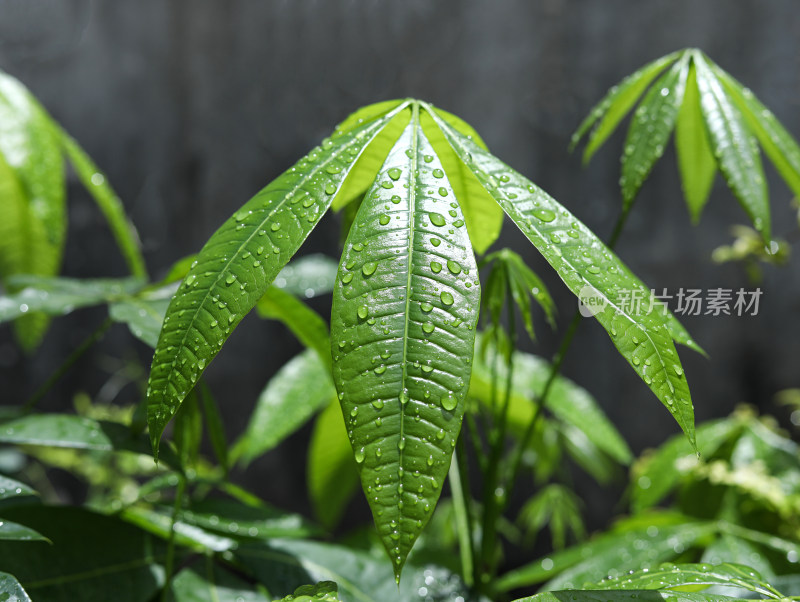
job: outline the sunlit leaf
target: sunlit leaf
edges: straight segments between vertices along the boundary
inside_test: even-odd
[[[0,572],[0,596],[5,596],[5,600],[9,602],[31,602],[30,598],[16,578],[8,573]]]
[[[253,307],[324,214],[365,145],[381,131],[391,118],[390,114],[351,131],[328,139],[260,192],[233,215],[208,241],[170,304],[153,360],[148,389],[148,419],[153,447],[157,450],[162,431],[209,363],[217,354],[230,333]]]
[[[432,513],[445,479],[464,409],[463,400],[470,379],[467,361],[472,355],[480,291],[476,265],[459,206],[447,178],[415,115],[397,142],[362,203],[346,244],[333,297],[332,326],[333,373],[362,481],[381,538],[398,576],[408,553]]]

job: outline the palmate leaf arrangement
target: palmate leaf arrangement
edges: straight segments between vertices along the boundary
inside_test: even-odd
[[[596,317],[616,348],[676,420],[692,450],[697,451],[692,401],[675,343],[703,352],[677,320],[601,240],[558,202],[489,152],[474,128],[455,116],[420,100],[404,99],[369,105],[350,116],[324,141],[235,212],[209,240],[198,255],[176,266],[162,282],[148,287],[134,232],[102,175],[16,81],[6,76],[0,82],[0,123],[24,124],[16,139],[39,140],[22,154],[12,131],[0,129],[0,177],[5,211],[15,222],[0,238],[0,260],[8,295],[0,301],[0,320],[15,319],[19,341],[30,348],[42,337],[47,317],[77,306],[108,302],[111,319],[128,323],[139,338],[156,347],[147,390],[147,421],[155,457],[164,428],[175,417],[179,453],[198,437],[198,404],[203,406],[215,450],[223,465],[230,461],[218,417],[201,376],[239,322],[255,307],[262,316],[283,320],[309,349],[286,365],[263,394],[246,436],[230,451],[232,459],[252,460],[321,408],[317,426],[345,424],[351,450],[327,449],[322,455],[352,454],[380,537],[398,583],[408,554],[430,521],[449,473],[455,499],[460,485],[458,469],[450,471],[469,392],[493,388],[498,366],[489,373],[478,349],[500,345],[498,326],[505,302],[517,304],[531,336],[530,291],[552,321],[552,303],[542,283],[516,255],[503,250],[484,259],[495,265],[482,296],[475,253],[484,254],[498,237],[505,213],[518,227],[576,296],[590,291],[605,303]],[[800,195],[800,149],[774,117],[745,89],[697,50],[689,49],[652,62],[614,87],[578,128],[573,145],[588,133],[587,161],[639,100],[622,153],[622,223],[655,162],[663,153],[673,128],[685,195],[694,220],[700,216],[718,167],[769,248],[771,230],[766,188],[755,138],[794,193]],[[106,214],[130,267],[132,279],[84,282],[43,278],[57,273],[63,241],[63,194],[39,194],[36,167],[60,161],[64,151]],[[629,461],[630,451],[606,420],[566,379],[555,379],[559,361],[551,367],[509,352],[504,377],[508,379],[499,442],[507,420],[528,429],[520,449],[536,431],[539,410],[550,393],[549,409],[575,423],[594,420],[602,448],[619,461]],[[651,588],[663,599],[724,600],[725,596],[670,591],[684,585],[731,585],[777,599],[782,596],[750,569],[734,564],[679,564],[586,585],[587,591],[570,591],[571,600],[648,598]],[[288,263],[328,209],[342,210],[349,227],[334,286],[331,326],[284,288],[287,270],[300,269],[300,262]],[[500,579],[497,591],[507,591],[552,575],[551,568],[523,568]],[[517,394],[517,377],[536,380],[537,409]],[[337,600],[333,583],[298,590],[297,595]],[[651,311],[638,312],[620,301],[620,291],[635,291]],[[706,526],[689,527],[675,528],[674,537],[702,538],[712,531]],[[8,238],[17,228],[39,252],[16,253],[20,246]],[[497,520],[500,502],[484,510],[484,536]],[[304,396],[304,404],[280,404],[282,414],[269,412],[273,400]],[[481,303],[496,329],[477,333]],[[327,476],[331,498],[344,489],[337,472]],[[319,551],[301,544],[285,550],[314,559]],[[479,562],[492,566],[494,549],[483,549]],[[469,508],[455,504],[463,532]],[[151,520],[130,511],[127,519],[138,524]],[[557,592],[539,594],[528,599],[561,599]],[[567,568],[581,557],[564,550]],[[539,514],[548,503],[543,496],[531,509]],[[551,500],[568,499],[557,489],[550,489]],[[470,535],[462,533],[462,548],[471,548]],[[487,484],[497,484],[497,475],[487,474]],[[43,190],[62,190],[56,181]],[[270,430],[270,440],[255,437]],[[563,588],[578,586],[563,578]]]

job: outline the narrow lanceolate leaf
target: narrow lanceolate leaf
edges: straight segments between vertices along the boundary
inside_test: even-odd
[[[677,62],[659,79],[647,93],[636,111],[629,128],[622,157],[621,185],[624,210],[629,209],[654,164],[662,155],[674,127],[684,95],[690,58],[686,55]]]
[[[556,271],[571,291],[578,296],[591,296],[601,300],[595,316],[608,333],[618,350],[667,408],[694,445],[694,417],[690,394],[679,358],[673,344],[674,337],[687,344],[693,344],[685,331],[669,312],[662,313],[660,304],[651,306],[652,294],[594,234],[558,203],[524,177],[450,128],[439,119],[439,124],[460,157],[473,171],[494,198]]]
[[[47,538],[36,531],[26,526],[7,520],[0,520],[0,541],[47,541]]]
[[[397,578],[410,550],[433,511],[447,473],[464,410],[464,397],[468,388],[480,294],[476,265],[461,212],[441,164],[423,133],[416,114],[386,160],[373,187],[367,192],[347,241],[333,298],[332,349],[335,380],[361,478],[380,536],[391,557]]]
[[[562,602],[566,600],[573,602],[746,602],[741,599],[723,595],[689,592],[675,592],[668,590],[659,591],[645,590],[569,590],[565,591],[545,592],[528,597],[518,599],[513,602]]]
[[[667,563],[654,568],[604,580],[587,586],[588,589],[609,590],[655,590],[672,588],[689,585],[716,585],[743,588],[763,595],[769,598],[779,599],[783,596],[771,586],[752,568],[739,564],[726,563],[714,565],[706,563],[684,564]]]
[[[607,94],[592,110],[573,135],[571,139],[570,150],[574,147],[598,119],[602,118],[593,131],[591,135],[583,156],[584,163],[588,162],[625,116],[650,84],[664,69],[668,65],[678,57],[679,53],[673,53],[648,64],[627,77],[619,84],[611,88]]]
[[[313,297],[332,292],[338,267],[338,263],[333,259],[321,254],[312,254],[301,257],[290,262],[280,271],[274,282],[274,286],[296,296],[307,298]]]
[[[689,69],[684,100],[678,114],[675,132],[675,145],[684,196],[693,222],[697,222],[710,194],[717,167],[700,104],[700,97],[696,74],[696,68],[693,63]]]
[[[270,450],[301,426],[317,411],[324,407],[336,394],[331,380],[329,368],[313,350],[307,350],[286,363],[271,380],[260,395],[246,431],[234,448],[234,456],[239,456],[244,463],[248,463],[258,456]]]
[[[109,316],[116,322],[126,324],[133,335],[152,348],[156,347],[159,335],[168,306],[176,290],[177,284],[171,284],[133,296],[127,296],[109,304]]]
[[[742,115],[703,56],[699,52],[694,54],[702,111],[709,131],[709,135],[717,162],[729,186],[751,219],[756,230],[760,232],[765,241],[769,242],[771,228],[767,189],[757,145],[745,124]]]
[[[391,118],[390,114],[354,130],[328,139],[260,192],[231,217],[208,241],[170,304],[154,355],[148,389],[148,418],[152,443],[156,454],[161,433],[208,364],[217,354],[230,333],[253,307],[327,210],[365,145],[378,134]]]
[[[713,68],[727,92],[742,113],[752,133],[756,136],[764,151],[770,159],[781,176],[797,198],[800,198],[800,146],[775,117],[772,112],[761,103],[749,89],[745,88],[738,82],[715,64]]]

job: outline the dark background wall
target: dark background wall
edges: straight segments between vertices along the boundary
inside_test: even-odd
[[[649,60],[685,46],[698,46],[757,93],[794,135],[800,135],[800,8],[795,0],[542,1],[284,1],[136,0],[0,0],[0,68],[21,79],[105,170],[138,227],[151,273],[159,277],[171,262],[198,249],[219,224],[255,192],[328,134],[334,125],[358,106],[391,97],[418,96],[460,115],[476,127],[495,154],[536,181],[602,236],[608,236],[620,204],[617,185],[622,136],[614,136],[586,169],[566,149],[571,132],[608,87]],[[800,284],[797,259],[785,269],[766,269],[760,313],[755,317],[696,317],[683,320],[712,359],[682,352],[699,420],[727,414],[740,401],[786,418],[788,412],[771,404],[775,391],[798,384]],[[730,240],[729,225],[747,220],[720,178],[698,229],[691,227],[681,196],[674,157],[670,147],[643,189],[617,252],[653,288],[735,288],[750,286],[739,266],[714,266],[709,253]],[[618,355],[599,325],[586,321],[565,366],[565,373],[592,391],[637,451],[662,441],[678,427]],[[207,374],[224,407],[230,436],[240,433],[258,392],[280,363],[300,349],[280,326],[249,317]],[[102,318],[102,312],[87,310],[56,322],[31,363],[17,354],[7,328],[0,329],[0,365],[5,404],[20,403]],[[124,275],[124,268],[99,213],[75,182],[70,186],[70,227],[64,274],[77,277]],[[119,327],[42,402],[49,409],[67,407],[76,389],[111,398],[124,365],[148,365],[150,354]],[[301,465],[308,433],[304,431],[253,466],[244,479],[265,497],[289,508],[307,508]],[[515,229],[507,226],[499,243],[516,249],[547,278],[561,308],[561,327],[572,313],[575,301]],[[776,235],[797,239],[797,223],[789,205],[791,194],[768,168]],[[338,254],[338,218],[330,217],[302,250]],[[558,339],[540,325],[541,341],[526,348],[549,357]],[[137,401],[138,390],[127,386],[116,399],[121,402]],[[327,312],[330,302],[322,299],[314,307]],[[608,512],[609,500],[592,513]]]

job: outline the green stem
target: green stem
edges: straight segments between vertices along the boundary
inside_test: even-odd
[[[462,481],[462,477],[466,478],[466,471],[461,462],[464,458],[464,450],[463,437],[459,435],[456,454],[453,456],[448,475],[451,489],[458,536],[462,573],[466,585],[470,587],[473,583],[474,567],[472,541],[470,524],[471,526],[469,491],[463,485],[468,484],[467,480]]]
[[[161,595],[161,602],[167,602],[170,588],[171,579],[174,571],[175,551],[175,523],[177,522],[179,514],[183,504],[183,500],[186,488],[186,477],[180,474],[175,496],[166,555],[165,566],[165,583]]]
[[[100,341],[113,322],[110,317],[104,320],[62,363],[58,368],[25,402],[22,407],[22,412],[26,413],[31,411],[45,395],[94,344]]]
[[[509,354],[507,358],[505,386],[503,404],[499,414],[496,414],[496,426],[491,432],[490,453],[484,481],[481,552],[481,583],[489,582],[493,576],[494,568],[493,558],[497,539],[497,523],[505,504],[505,494],[497,495],[500,476],[500,465],[505,447],[508,408],[510,403],[513,373],[513,354]],[[513,299],[510,288],[507,288],[506,294],[508,319],[507,329],[511,350],[516,347],[516,329]],[[497,378],[492,381],[492,398],[496,398]],[[494,362],[496,364],[498,352],[496,344]]]
[[[577,309],[567,328],[557,351],[553,358],[548,378],[538,399],[534,413],[526,428],[524,435],[519,441],[513,457],[507,489],[506,504],[510,498],[513,486],[517,481],[521,469],[522,459],[525,450],[529,445],[549,393],[555,380],[559,374],[567,353],[570,348],[582,319],[581,312]],[[607,245],[609,249],[613,249],[617,242],[623,230],[629,215],[629,210],[622,210],[615,224]]]

